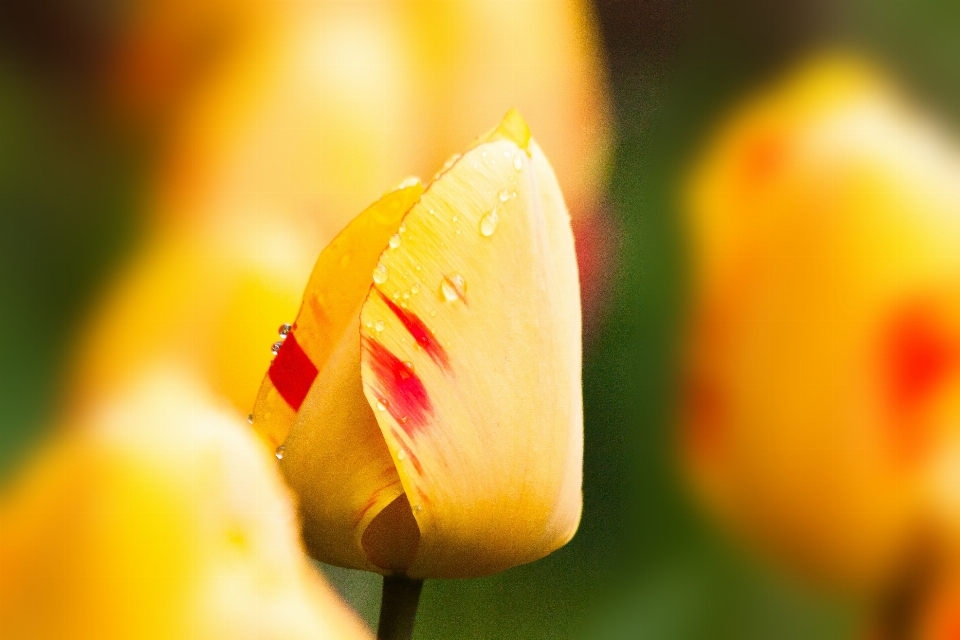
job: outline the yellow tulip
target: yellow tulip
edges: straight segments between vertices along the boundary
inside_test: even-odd
[[[925,120],[869,64],[841,55],[819,58],[753,100],[726,122],[693,174],[687,203],[694,286],[684,440],[686,465],[704,497],[738,529],[806,571],[838,583],[861,586],[882,584],[919,545],[940,546],[957,533],[960,491],[956,473],[960,435],[960,156],[946,141],[949,137]]]
[[[425,187],[414,180],[389,193],[354,219],[319,256],[294,325],[286,329],[263,385],[252,417],[254,428],[276,449],[282,472],[298,496],[308,551],[325,563],[417,578],[482,576],[540,558],[565,544],[577,529],[581,507],[582,431],[580,313],[575,255],[568,214],[552,170],[518,114],[512,111],[499,127],[452,161]]]
[[[83,429],[73,430],[48,449],[3,496],[0,505],[0,632],[4,638],[142,640],[244,638],[359,639],[372,637],[312,568],[302,551],[292,503],[270,457],[245,424],[198,392],[199,382],[170,370],[150,374],[126,392],[124,399],[103,405],[88,417]]]

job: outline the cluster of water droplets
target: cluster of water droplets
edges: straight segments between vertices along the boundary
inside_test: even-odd
[[[282,324],[279,329],[278,332],[280,339],[273,344],[271,348],[271,352],[275,357],[277,355],[287,337],[293,329],[292,325],[288,324]]]

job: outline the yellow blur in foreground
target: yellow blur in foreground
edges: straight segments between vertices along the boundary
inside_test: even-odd
[[[752,539],[805,571],[836,583],[878,588],[918,555],[944,554],[960,540],[960,213],[960,156],[945,135],[902,99],[877,70],[856,59],[828,55],[807,64],[742,107],[724,125],[698,165],[686,196],[694,289],[683,441],[687,469],[709,502]]]
[[[6,638],[67,639],[235,639],[240,638],[359,639],[371,637],[313,569],[302,554],[293,507],[272,462],[243,423],[198,392],[199,382],[176,373],[164,372],[146,377],[121,400],[99,407],[84,429],[67,434],[51,448],[4,494],[0,506],[0,635]]]
[[[252,415],[254,427],[276,450],[283,473],[299,498],[308,550],[317,558],[332,564],[418,578],[482,576],[540,558],[565,544],[578,528],[581,507],[582,427],[580,307],[577,268],[569,217],[553,172],[518,113],[510,112],[500,126],[461,155],[455,156],[427,186],[410,180],[358,215],[320,255],[295,323],[285,329]]]

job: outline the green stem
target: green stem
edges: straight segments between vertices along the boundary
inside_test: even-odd
[[[400,575],[384,576],[380,618],[377,639],[382,640],[410,640],[412,637],[417,609],[423,581]]]

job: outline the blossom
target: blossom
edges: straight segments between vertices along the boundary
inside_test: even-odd
[[[721,129],[694,172],[687,196],[688,225],[694,287],[685,408],[684,457],[699,492],[731,523],[779,557],[832,582],[874,588],[888,580],[918,547],[942,548],[956,538],[960,486],[955,471],[960,384],[960,157],[945,135],[869,64],[841,54],[812,61],[744,106]]]
[[[359,639],[372,637],[322,579],[303,554],[292,503],[270,457],[240,419],[210,400],[197,381],[173,368],[160,368],[129,384],[123,397],[106,402],[44,451],[0,498],[0,619],[5,637],[48,639],[291,638]]]
[[[299,316],[283,333],[252,415],[253,426],[276,450],[282,472],[298,496],[308,551],[323,562],[385,573],[402,572],[414,578],[482,576],[540,558],[566,543],[576,531],[581,511],[582,426],[580,308],[576,263],[569,217],[553,172],[518,113],[510,112],[498,128],[448,163],[429,185],[409,180],[356,217],[321,254],[308,284]]]

